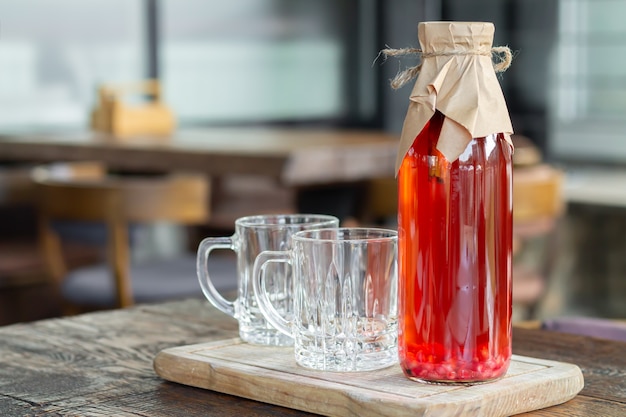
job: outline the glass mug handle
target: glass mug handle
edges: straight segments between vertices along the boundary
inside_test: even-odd
[[[267,264],[271,262],[283,262],[292,265],[290,252],[284,251],[263,251],[257,257],[254,263],[253,274],[253,287],[258,306],[266,320],[279,331],[288,336],[293,337],[291,330],[290,322],[280,315],[276,309],[272,304],[266,291],[265,278],[265,272]]]
[[[208,269],[208,259],[211,252],[215,249],[229,249],[237,252],[235,245],[235,239],[233,235],[232,237],[226,237],[206,238],[202,240],[198,248],[196,268],[199,282],[203,293],[208,300],[217,308],[221,311],[235,318],[236,316],[235,302],[225,299],[217,290],[213,284]]]

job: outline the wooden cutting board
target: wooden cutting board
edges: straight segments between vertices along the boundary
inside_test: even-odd
[[[580,369],[575,365],[514,355],[506,377],[492,383],[470,386],[455,386],[424,384],[412,381],[405,377],[398,365],[373,372],[339,373],[308,370],[296,364],[292,348],[257,346],[245,343],[237,338],[208,343],[170,348],[162,351],[154,358],[154,368],[157,374],[165,380],[328,416],[392,416],[396,417],[439,416],[506,416],[534,410],[562,403],[572,398],[583,388],[584,382]]]

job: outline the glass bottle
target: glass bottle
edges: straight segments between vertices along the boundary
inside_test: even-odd
[[[511,355],[512,177],[512,148],[501,133],[472,139],[457,160],[449,161],[436,149],[445,116],[437,110],[416,138],[403,160],[398,173],[399,199],[399,354],[402,369],[409,378],[430,382],[473,383],[491,380],[503,376],[508,367]]]
[[[487,22],[421,22],[417,28],[421,49],[386,50],[386,54],[397,56],[416,51],[422,58],[420,65],[405,70],[393,80],[392,87],[397,88],[419,73],[412,91],[399,145],[397,162],[399,195],[398,220],[398,339],[400,366],[409,378],[434,383],[479,383],[496,379],[504,375],[510,363],[511,352],[512,184],[512,144],[509,138],[513,131],[503,95],[496,74],[509,68],[512,56],[509,47],[492,47],[495,25]]]

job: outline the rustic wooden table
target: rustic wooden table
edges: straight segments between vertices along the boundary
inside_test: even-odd
[[[164,172],[183,171],[207,174],[212,180],[210,225],[219,228],[230,228],[237,217],[265,212],[301,211],[333,214],[343,219],[363,215],[359,202],[363,197],[365,183],[374,178],[394,178],[398,136],[380,131],[363,130],[256,127],[232,128],[214,128],[179,129],[169,137],[143,137],[121,138],[97,132],[77,132],[0,134],[0,161],[35,163],[90,160],[103,162],[112,170],[127,172]],[[244,177],[244,187],[228,185],[233,176]]]
[[[213,308],[203,300],[186,300],[44,321],[0,327],[0,416],[102,416],[106,415],[125,416],[301,416],[310,414],[232,396],[163,381],[153,372],[152,361],[156,354],[164,348],[222,339],[236,336],[236,322]],[[585,378],[585,387],[579,395],[567,403],[527,414],[535,416],[626,416],[626,343],[622,343],[537,330],[514,329],[514,353],[523,355],[574,363],[581,367]]]
[[[173,171],[177,170],[203,172],[215,177],[231,174],[259,175],[276,178],[285,186],[298,186],[350,181],[393,176],[398,139],[395,135],[374,131],[259,128],[213,128],[180,131],[168,138],[142,137],[121,139],[105,134],[89,132],[46,134],[0,134],[0,160],[49,162],[53,161],[98,160],[114,168],[129,170]]]

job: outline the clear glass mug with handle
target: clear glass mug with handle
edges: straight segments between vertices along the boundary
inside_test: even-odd
[[[266,251],[259,254],[254,266],[254,290],[261,310],[271,324],[282,332],[294,338],[295,359],[297,363],[305,367],[319,370],[344,372],[374,370],[397,364],[397,231],[372,228],[339,228],[334,229],[309,230],[296,233],[292,238],[292,249],[287,251]],[[293,305],[291,314],[287,318],[275,309],[268,286],[268,267],[275,264],[291,264],[293,272]]]
[[[203,239],[198,248],[197,257],[197,274],[203,294],[216,308],[238,320],[240,338],[246,342],[263,345],[286,346],[293,344],[293,340],[270,325],[259,310],[253,290],[252,275],[254,262],[258,254],[264,251],[281,251],[291,249],[291,236],[298,231],[317,228],[335,228],[339,226],[339,219],[331,215],[308,214],[273,214],[242,217],[235,221],[235,233],[229,237],[211,237]],[[237,298],[233,301],[228,300],[216,290],[207,267],[211,252],[217,249],[225,249],[235,251],[237,260]],[[291,268],[286,265],[275,265],[268,274],[267,287],[275,309],[286,317],[290,315],[292,304]]]

